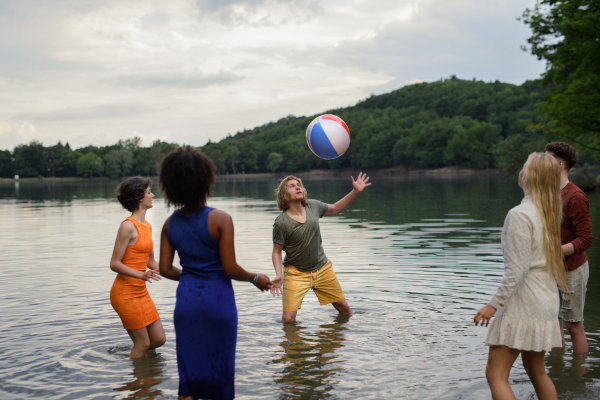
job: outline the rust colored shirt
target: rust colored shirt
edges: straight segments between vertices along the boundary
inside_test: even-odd
[[[593,238],[590,218],[589,203],[587,198],[583,191],[570,181],[561,191],[563,210],[563,219],[561,225],[561,236],[562,244],[573,243],[575,253],[565,258],[565,265],[568,270],[574,270],[584,264],[588,259],[585,251],[591,247]]]

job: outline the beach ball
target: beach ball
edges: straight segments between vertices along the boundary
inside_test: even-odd
[[[348,149],[350,142],[350,132],[345,122],[340,118],[331,114],[327,114],[316,117],[309,125],[306,132],[307,143],[309,147],[314,154],[322,159],[329,160],[337,158],[343,154]]]

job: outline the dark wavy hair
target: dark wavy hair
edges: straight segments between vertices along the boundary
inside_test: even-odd
[[[124,208],[131,212],[139,208],[140,202],[145,196],[146,189],[151,186],[153,182],[151,179],[137,176],[129,178],[121,182],[117,187],[115,191],[118,200]]]
[[[216,169],[211,159],[194,147],[187,145],[188,146],[178,148],[165,156],[158,170],[159,180],[159,187],[167,201],[167,205],[190,212],[206,204],[206,201],[215,182]]]
[[[571,169],[577,162],[578,158],[578,151],[573,146],[568,144],[564,142],[552,142],[545,145],[545,151],[552,152],[555,157],[560,159],[565,162],[565,164],[567,171]]]

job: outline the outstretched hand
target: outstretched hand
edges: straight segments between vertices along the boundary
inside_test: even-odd
[[[282,290],[283,276],[276,276],[272,281],[272,286],[270,290],[271,293],[274,297],[275,295],[279,296],[282,294]]]
[[[475,325],[477,326],[481,320],[481,326],[484,326],[484,322],[486,327],[487,326],[488,326],[491,318],[494,316],[497,310],[493,307],[491,305],[487,304],[479,310],[479,311],[474,318]]]
[[[255,286],[262,291],[268,290],[271,289],[272,285],[273,285],[270,279],[269,279],[267,275],[260,273],[258,275],[258,279],[256,283],[254,283]]]
[[[361,172],[360,172],[358,177],[356,181],[352,176],[351,176],[353,187],[358,193],[361,193],[364,189],[366,187],[371,185],[371,183],[366,183],[368,182],[370,178],[365,174]]]

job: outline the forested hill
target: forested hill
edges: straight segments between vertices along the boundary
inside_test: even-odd
[[[210,142],[200,148],[214,160],[220,174],[350,168],[365,169],[384,168],[401,165],[410,168],[437,168],[445,166],[457,166],[481,169],[499,167],[504,173],[518,170],[530,152],[543,150],[543,143],[554,138],[527,129],[533,125],[543,125],[543,116],[536,106],[545,97],[539,81],[529,81],[519,86],[500,82],[467,81],[453,77],[442,81],[411,85],[383,95],[373,96],[350,107],[322,111],[338,115],[347,123],[352,137],[349,149],[342,157],[331,161],[322,161],[309,150],[305,137],[306,128],[315,116],[297,117],[291,116],[228,137],[218,142]],[[76,150],[61,142],[47,147],[37,141],[16,146],[13,151],[0,150],[0,177],[36,177],[103,176],[154,175],[163,157],[179,145],[158,140],[148,147],[143,147],[140,137],[133,137],[109,146],[87,146]],[[580,149],[580,165],[595,160],[593,151]]]
[[[539,135],[528,132],[527,127],[540,122],[543,117],[534,104],[542,101],[544,93],[539,81],[528,81],[519,86],[505,83],[462,80],[453,76],[449,79],[406,86],[390,93],[370,97],[354,106],[324,111],[316,115],[303,117],[290,116],[228,137],[218,142],[208,142],[202,150],[212,158],[221,174],[226,173],[278,171],[298,171],[314,169],[363,168],[383,168],[400,165],[410,168],[436,168],[446,166],[458,166],[483,169],[497,166],[498,151],[510,152],[515,146],[521,151],[540,139]],[[313,155],[306,143],[305,134],[308,124],[318,115],[327,113],[338,115],[347,123],[351,133],[351,143],[347,152],[336,160],[324,161]]]

